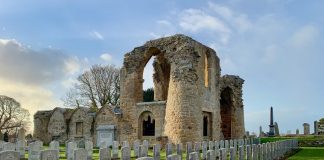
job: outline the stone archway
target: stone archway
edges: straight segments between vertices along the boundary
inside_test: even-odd
[[[153,112],[147,111],[144,112],[140,115],[138,124],[139,132],[139,137],[154,136],[155,136],[155,119],[152,113]]]
[[[232,99],[233,93],[232,89],[228,87],[226,87],[226,88],[222,90],[221,95],[220,104],[221,122],[221,129],[223,136],[224,139],[231,139],[232,137],[232,127],[233,103]]]

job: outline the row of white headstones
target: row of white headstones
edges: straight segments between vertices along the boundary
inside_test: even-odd
[[[183,148],[182,144],[178,144],[174,145],[168,142],[165,147],[165,152],[167,159],[174,160],[183,159],[183,151],[187,152],[186,153],[187,160],[197,160],[202,159],[213,160],[218,159],[223,160],[227,159],[252,160],[263,160],[278,159],[293,150],[298,148],[298,141],[294,139],[260,144],[259,140],[255,145],[252,140],[246,139],[234,140],[230,140],[194,142],[187,142],[185,150]],[[134,156],[138,159],[150,159],[159,160],[160,158],[161,144],[155,144],[150,146],[149,142],[145,140],[141,144],[139,140],[136,140],[131,148],[127,141],[123,141],[121,145],[121,157],[119,157],[119,142],[114,141],[111,148],[105,143],[101,143],[99,153],[100,160],[116,159],[129,160],[131,159],[131,149],[134,150]],[[52,141],[49,145],[49,150],[44,150],[42,141],[36,141],[28,144],[28,160],[46,160],[50,159],[54,160],[59,159],[59,141]],[[85,140],[83,143],[83,149],[78,147],[78,142],[70,141],[72,142],[66,142],[66,149],[65,153],[68,160],[87,160],[92,159],[93,149],[93,145],[92,141]],[[14,160],[16,159],[25,158],[25,141],[19,141],[15,143],[8,143],[0,142],[0,159],[12,158]],[[148,157],[148,149],[153,146],[153,157]]]

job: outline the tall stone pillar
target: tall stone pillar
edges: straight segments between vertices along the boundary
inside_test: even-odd
[[[314,135],[318,135],[318,122],[316,121],[314,121]]]
[[[186,55],[189,60],[183,61],[180,63],[171,63],[171,72],[168,95],[168,99],[166,107],[165,124],[165,135],[168,136],[169,141],[173,143],[183,143],[191,141],[202,141],[202,123],[203,119],[202,114],[202,107],[203,102],[201,96],[202,92],[199,88],[198,77],[196,71],[194,67],[195,64],[194,53],[190,53],[180,53],[175,56],[174,59],[181,62],[182,57],[180,56]]]
[[[308,123],[304,123],[303,125],[304,129],[304,135],[309,135],[310,133],[310,125]]]
[[[275,127],[273,121],[273,107],[271,107],[270,112],[270,120],[269,131],[268,136],[274,136],[275,134]]]

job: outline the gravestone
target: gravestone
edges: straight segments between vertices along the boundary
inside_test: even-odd
[[[67,146],[68,146],[67,156],[67,160],[74,160],[75,156],[74,158],[74,152],[77,148],[77,143],[75,142],[69,142]]]
[[[154,144],[153,147],[153,156],[154,160],[160,160],[160,152],[161,148],[160,144]]]
[[[85,149],[87,152],[87,158],[88,160],[92,160],[93,148],[93,142],[88,140],[86,140],[85,143]]]
[[[100,160],[111,160],[111,153],[110,148],[100,148],[99,152],[99,156]]]
[[[229,143],[229,147],[233,147],[234,143],[232,139],[230,139]]]
[[[186,145],[186,160],[189,160],[189,155],[192,151],[192,143],[191,142],[187,142]]]
[[[224,148],[225,147],[225,143],[224,140],[221,140],[220,143],[220,148]]]
[[[223,148],[229,149],[229,141],[227,140],[225,140],[225,147]]]
[[[87,153],[85,149],[84,148],[81,148],[74,150],[74,159],[72,160],[87,160]]]
[[[220,142],[219,141],[215,141],[215,147],[214,145],[215,149],[219,149],[220,147]]]
[[[40,158],[40,156],[42,148],[41,143],[35,142],[31,143],[30,143],[28,147],[28,160],[39,160]]]
[[[130,160],[131,158],[131,151],[130,147],[125,146],[127,147],[122,147],[121,150],[122,160]]]
[[[147,148],[148,150],[149,146],[149,142],[146,140],[143,141],[143,146]]]
[[[177,144],[176,147],[176,154],[180,156],[180,160],[182,160],[182,144],[180,143],[181,144]]]
[[[209,141],[209,144],[208,149],[210,150],[214,150],[214,142],[213,141]]]
[[[6,142],[2,145],[5,145],[3,147],[3,151],[15,151],[16,147],[17,146],[13,143],[9,142]]]
[[[118,141],[113,141],[112,152],[112,157],[113,159],[117,159],[118,157],[119,143]]]
[[[215,151],[213,150],[208,150],[207,153],[207,160],[215,160],[216,158]]]
[[[174,154],[173,155],[169,155],[167,156],[167,160],[181,160],[181,159],[180,155]]]
[[[245,159],[244,152],[244,147],[243,146],[239,146],[239,152],[238,157],[239,155],[239,160],[244,160]],[[266,160],[265,158],[264,160]]]
[[[141,145],[140,145],[139,149],[140,153],[140,157],[147,157],[148,153],[148,149],[147,145],[143,145],[145,144]]]
[[[234,147],[230,147],[230,160],[236,160],[236,152]]]
[[[226,160],[227,158],[227,149],[225,148],[221,148],[220,151],[220,156],[219,156],[221,160]]]
[[[97,133],[97,147],[100,147],[100,145],[102,142],[106,142],[108,147],[113,145],[114,136],[115,138],[114,132],[116,128],[114,125],[98,125],[97,129],[96,127]]]
[[[140,150],[139,152],[140,141],[139,140],[135,140],[133,145],[133,149],[134,151],[135,157],[140,157]]]
[[[1,151],[0,154],[0,160],[20,160],[19,156],[19,152],[13,151]]]
[[[195,142],[194,147],[194,151],[196,152],[200,152],[201,147],[201,143],[199,142]]]
[[[58,150],[42,150],[41,153],[41,157],[40,155],[41,159],[39,160],[59,160],[59,155],[58,157],[59,153]]]
[[[197,152],[191,152],[189,155],[189,160],[199,160],[199,157]]]
[[[130,147],[129,143],[127,142],[129,141],[123,141],[122,143],[122,147]]]
[[[16,152],[17,150],[20,154],[20,158],[25,158],[25,143],[26,145],[25,140],[18,140],[16,143]]]
[[[57,150],[58,152],[58,158],[59,156],[59,146],[60,148],[59,144],[60,145],[58,141],[54,140],[55,141],[51,141],[49,145],[49,149],[52,150]]]
[[[3,151],[4,144],[5,142],[1,140],[0,141],[0,151]]]
[[[203,141],[202,145],[202,149],[203,159],[206,159],[207,157],[207,142],[205,141]]]
[[[167,143],[166,146],[166,157],[168,157],[168,155],[172,155],[172,149],[173,151],[172,147],[172,143]]]
[[[252,145],[246,145],[246,150],[247,160],[252,160],[251,146]]]

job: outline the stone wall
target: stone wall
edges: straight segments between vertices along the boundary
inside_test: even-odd
[[[65,110],[66,109],[56,108],[55,108],[52,113],[49,119],[47,130],[50,137],[56,137],[55,139],[61,142],[64,142],[67,138],[67,125],[63,114]]]
[[[88,139],[92,138],[95,143],[97,137],[96,126],[103,125],[114,130],[114,140],[132,142],[137,139],[164,143],[167,141],[174,143],[182,143],[191,141],[214,140],[236,138],[243,138],[245,132],[244,125],[244,111],[242,95],[242,87],[244,80],[237,76],[229,75],[221,76],[220,61],[214,50],[184,35],[175,35],[172,36],[149,41],[142,46],[134,48],[131,52],[125,54],[123,66],[120,73],[120,104],[118,113],[114,113],[114,108],[104,107],[100,109],[97,113],[91,113],[85,108],[76,109],[72,113],[70,110],[63,113],[56,111],[45,118],[40,112],[34,116],[35,124],[47,126],[44,128],[36,128],[35,132],[38,137],[43,133],[50,137],[57,135],[65,136],[63,132],[65,127],[63,123],[65,119],[67,138],[80,138],[78,127],[82,122],[82,137]],[[143,102],[143,72],[147,62],[152,58],[154,58],[153,64],[154,72],[153,76],[154,88],[154,102]],[[143,120],[145,120],[145,125],[155,125],[153,136],[151,134],[143,135]],[[208,135],[203,137],[204,125],[208,124]],[[148,123],[150,117],[152,122]],[[226,131],[224,126],[228,127]],[[64,120],[61,119],[63,114]],[[227,109],[225,113],[224,108]]]

